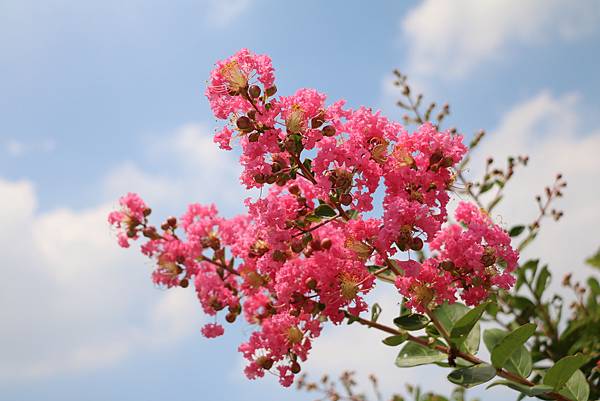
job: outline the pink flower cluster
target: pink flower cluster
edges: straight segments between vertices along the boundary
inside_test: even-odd
[[[357,315],[369,308],[363,297],[373,288],[377,275],[384,272],[396,274],[396,285],[412,308],[423,311],[446,301],[453,302],[460,297],[470,305],[481,302],[493,287],[509,288],[518,255],[510,246],[508,234],[493,223],[490,218],[469,204],[460,204],[455,216],[466,228],[451,224],[441,228],[448,218],[446,210],[453,181],[453,169],[466,152],[461,136],[439,130],[427,123],[410,135],[402,126],[366,108],[346,109],[343,100],[327,106],[325,95],[311,89],[301,89],[293,95],[276,97],[271,59],[244,50],[215,65],[206,93],[215,116],[227,122],[214,138],[221,148],[230,150],[235,139],[241,144],[242,182],[248,187],[266,188],[259,200],[246,199],[247,214],[229,219],[220,218],[214,206],[191,205],[181,218],[170,217],[158,228],[148,223],[149,210],[137,195],[129,194],[121,199],[121,210],[110,214],[109,221],[118,231],[119,245],[127,247],[130,240],[145,236],[141,251],[157,263],[152,276],[155,283],[169,287],[193,285],[204,312],[212,316],[223,315],[226,322],[233,323],[240,315],[256,329],[239,349],[247,360],[246,374],[250,378],[262,377],[267,370],[276,373],[284,386],[291,384],[326,321],[339,325],[348,315]],[[383,188],[382,216],[367,218],[362,213],[374,210],[374,195]],[[216,321],[201,328],[205,337],[223,335],[223,326]],[[434,254],[420,264],[417,257],[427,243]]]

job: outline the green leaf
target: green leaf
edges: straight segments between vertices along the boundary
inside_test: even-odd
[[[321,221],[322,219],[322,217],[317,216],[313,214],[310,214],[305,217],[306,222],[307,221],[313,223],[317,223]]]
[[[410,367],[428,364],[443,361],[448,357],[445,354],[439,351],[418,344],[413,342],[408,342],[402,349],[398,355],[395,362],[396,366],[401,367]]]
[[[588,401],[590,390],[589,385],[584,374],[580,370],[576,370],[567,382],[559,393],[572,400],[577,401]]]
[[[478,365],[456,369],[451,372],[448,376],[448,380],[453,383],[468,388],[487,382],[496,376],[496,369],[492,366],[488,364],[480,364]]]
[[[486,183],[480,188],[479,193],[480,194],[482,194],[488,191],[493,187],[494,183],[495,182],[491,181]]]
[[[487,301],[486,303],[481,304],[473,309],[470,310],[457,321],[453,326],[450,333],[451,339],[457,347],[464,343],[471,331],[477,323],[481,317],[488,305]]]
[[[396,335],[388,337],[381,341],[386,345],[391,346],[397,346],[405,342],[408,337],[408,333],[407,335],[406,333],[401,335]]]
[[[590,360],[590,357],[582,354],[576,354],[578,355],[566,356],[561,359],[549,369],[543,379],[543,383],[551,386],[556,390],[560,390],[576,371]]]
[[[466,306],[459,303],[449,304],[446,303],[441,305],[433,311],[433,313],[441,324],[446,330],[450,334],[454,326],[469,310]],[[474,328],[473,328],[460,348],[470,353],[475,353],[479,349],[480,337],[480,326],[477,322]]]
[[[493,383],[486,387],[486,389],[500,385],[503,385],[518,391],[528,396],[533,397],[552,391],[552,387],[545,385],[541,385],[529,386],[506,380],[500,380]]]
[[[396,275],[389,269],[381,271],[385,266],[375,265],[369,265],[371,266],[367,266],[367,268],[370,273],[374,273],[378,271],[380,271],[376,276],[379,279],[386,282],[394,284],[395,282]]]
[[[394,319],[394,324],[399,327],[406,330],[412,331],[419,330],[425,327],[429,323],[429,319],[425,316],[420,314],[411,314],[400,316]]]
[[[321,205],[317,207],[314,211],[314,215],[321,217],[333,217],[337,215],[336,211],[330,206],[326,204],[321,204]]]
[[[548,266],[544,266],[540,272],[536,281],[536,283],[534,293],[536,297],[536,298],[540,299],[543,293],[547,287],[549,279],[550,279],[551,275],[547,267]]]
[[[346,211],[346,215],[351,219],[355,219],[359,216],[359,212],[357,210],[351,209]]]
[[[521,326],[501,339],[499,343],[491,350],[491,360],[494,367],[499,368],[503,368],[506,363],[514,352],[521,346],[523,346],[530,337],[535,333],[536,327],[535,323],[528,323]]]
[[[593,267],[600,268],[600,247],[597,252],[593,255],[585,260],[586,261],[584,262]]]
[[[518,226],[513,226],[509,231],[509,236],[511,237],[515,237],[519,235],[525,230],[525,226],[523,225],[516,225]]]
[[[371,312],[371,321],[376,322],[378,319],[380,315],[382,310],[381,306],[377,303],[375,303],[372,305]]]
[[[504,368],[510,372],[515,373],[526,378],[529,376],[532,370],[532,358],[530,352],[522,345],[513,352],[505,363]],[[508,334],[508,332],[496,328],[485,330],[483,334],[483,341],[490,352]]]

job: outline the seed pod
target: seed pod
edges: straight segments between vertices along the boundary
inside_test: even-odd
[[[261,91],[260,87],[256,85],[251,85],[253,86],[250,86],[248,91],[251,98],[257,98],[260,96],[261,92]]]

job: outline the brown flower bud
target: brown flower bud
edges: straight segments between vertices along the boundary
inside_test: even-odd
[[[170,227],[175,228],[176,228],[177,224],[177,219],[175,217],[171,216],[166,221],[166,222]]]
[[[332,243],[331,239],[327,238],[326,238],[322,240],[321,241],[320,245],[322,249],[328,250],[331,248],[332,244]]]
[[[266,92],[267,96],[271,97],[272,96],[277,92],[277,87],[274,85],[266,89]]]
[[[226,313],[225,319],[228,323],[232,323],[236,321],[237,315],[233,313],[228,313],[227,315]]]
[[[347,193],[340,195],[340,203],[345,206],[347,206],[351,204],[353,199],[351,195]]]
[[[315,290],[317,287],[317,282],[314,278],[310,278],[306,280],[306,286],[311,290]]]
[[[295,361],[291,363],[290,369],[293,374],[297,374],[301,371],[301,367],[299,363]]]
[[[291,246],[292,251],[296,252],[294,253],[299,253],[303,251],[304,249],[304,245],[301,239],[296,239],[292,241]]]
[[[251,85],[249,88],[248,92],[251,98],[257,98],[260,96],[261,92],[261,90],[259,86],[255,85]]]
[[[250,134],[249,133],[248,138],[249,142],[256,142],[258,141],[260,136],[259,132],[254,132]]]
[[[294,184],[295,185],[291,185],[288,189],[289,193],[297,196],[298,195],[300,194],[300,187],[299,189],[298,185]]]
[[[246,116],[242,116],[238,118],[236,122],[237,127],[241,130],[248,130],[252,128],[252,124],[251,119]]]
[[[187,288],[189,285],[189,280],[185,278],[181,280],[180,279],[179,286],[183,288]]]
[[[336,134],[336,130],[334,126],[330,125],[326,126],[322,129],[322,132],[324,136],[331,137],[335,135]]]
[[[423,242],[420,238],[416,237],[412,239],[410,246],[411,249],[417,251],[421,250],[423,247]]]
[[[261,356],[256,359],[256,361],[257,365],[266,370],[268,370],[272,368],[274,362],[273,361],[271,358],[265,356]]]

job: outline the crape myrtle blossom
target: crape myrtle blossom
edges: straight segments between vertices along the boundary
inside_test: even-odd
[[[109,222],[117,231],[120,246],[127,247],[130,241],[144,236],[141,251],[156,262],[152,280],[163,287],[194,287],[203,311],[216,319],[200,330],[209,339],[223,334],[223,322],[233,323],[240,316],[255,329],[239,349],[248,363],[244,373],[251,379],[264,376],[267,370],[279,376],[282,385],[290,386],[325,323],[339,324],[349,315],[357,315],[369,309],[364,297],[374,287],[377,276],[392,274],[407,306],[420,311],[460,299],[472,305],[482,302],[495,287],[510,288],[518,256],[510,246],[509,235],[473,205],[462,203],[456,211],[456,219],[465,226],[447,223],[447,207],[454,178],[454,169],[466,152],[461,135],[439,131],[428,122],[412,133],[368,108],[347,109],[343,101],[327,105],[325,95],[311,89],[301,89],[291,96],[277,96],[271,59],[244,49],[216,65],[210,76],[206,93],[215,116],[225,122],[213,139],[225,151],[241,145],[242,183],[249,188],[262,188],[260,199],[246,199],[247,214],[227,219],[218,215],[216,207],[192,204],[180,218],[170,217],[157,228],[148,222],[149,209],[137,195],[129,194],[120,199],[121,210],[110,213]],[[374,210],[374,193],[383,188],[382,216],[366,218],[362,213]],[[433,255],[423,261],[416,257],[427,243]]]

